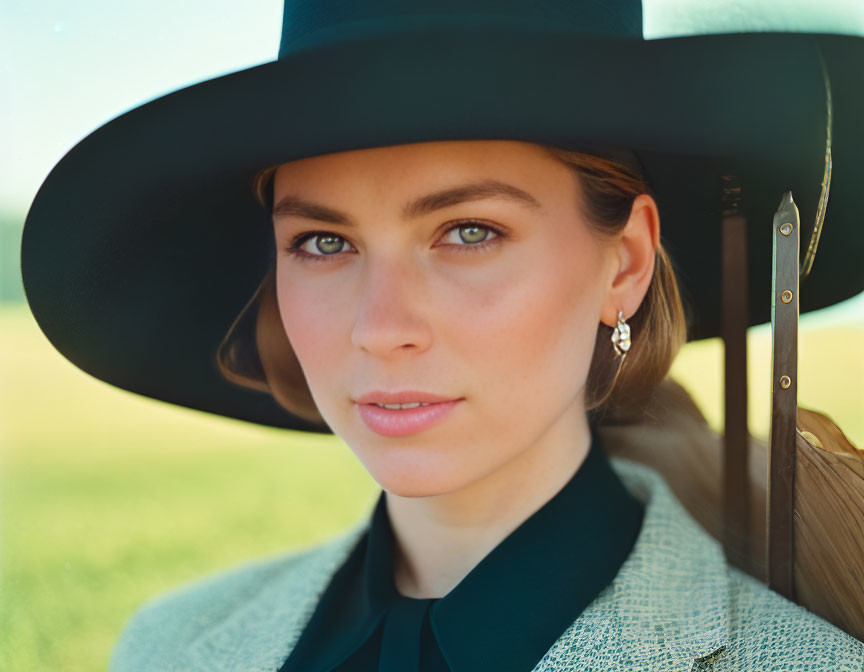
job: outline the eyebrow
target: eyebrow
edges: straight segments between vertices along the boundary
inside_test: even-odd
[[[403,221],[415,219],[441,209],[465,202],[494,198],[503,198],[535,210],[542,208],[541,204],[529,193],[512,185],[496,180],[485,180],[448,188],[431,193],[408,202],[402,207],[401,216]],[[305,200],[295,195],[287,195],[273,208],[272,217],[276,219],[292,216],[352,227],[356,226],[350,216],[337,210]]]

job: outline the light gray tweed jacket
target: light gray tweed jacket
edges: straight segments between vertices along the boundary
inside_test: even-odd
[[[614,579],[566,630],[530,672],[690,672],[697,669],[718,672],[864,672],[864,644],[818,616],[789,601],[726,562],[721,545],[696,522],[676,498],[660,474],[644,464],[613,456],[609,459],[627,488],[646,505],[644,522],[635,546]],[[319,545],[246,564],[184,585],[145,603],[127,623],[112,654],[109,672],[276,672],[292,650],[329,581],[368,524],[368,514],[357,525]]]

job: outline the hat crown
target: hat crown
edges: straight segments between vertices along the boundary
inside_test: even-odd
[[[520,26],[542,23],[561,29],[571,29],[576,35],[643,38],[643,11],[641,0],[489,0],[415,0],[407,3],[402,0],[285,0],[279,54],[280,59],[299,50],[338,40],[367,35],[381,30],[394,31],[441,22],[455,26],[475,24],[479,26],[500,25]]]

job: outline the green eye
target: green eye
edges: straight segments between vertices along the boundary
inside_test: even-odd
[[[340,237],[329,234],[325,236],[314,236],[319,239],[316,245],[317,249],[323,253],[329,255],[340,251],[343,242],[346,242]]]
[[[488,232],[490,229],[472,224],[470,225],[461,225],[454,230],[460,230],[460,237],[464,242],[474,244],[479,243],[484,241]]]
[[[460,252],[471,252],[480,251],[503,240],[506,236],[503,232],[495,227],[473,220],[461,222],[450,228],[445,234],[445,238],[452,233],[458,231],[459,242],[449,245]],[[494,234],[490,237],[489,233]]]
[[[314,261],[325,260],[329,257],[335,256],[341,251],[342,247],[347,241],[342,237],[336,234],[329,232],[307,232],[296,237],[285,251],[290,254],[304,260],[309,260]],[[317,239],[314,247],[320,254],[306,251],[301,248],[308,240]]]

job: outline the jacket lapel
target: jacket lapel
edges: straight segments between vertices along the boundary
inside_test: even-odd
[[[721,545],[696,522],[676,498],[659,473],[640,463],[612,456],[613,465],[630,491],[647,506],[642,529],[633,550],[612,582],[553,645],[532,672],[548,672],[579,669],[628,672],[654,670],[673,672],[690,672],[695,661],[729,646],[729,588],[726,559]]]

